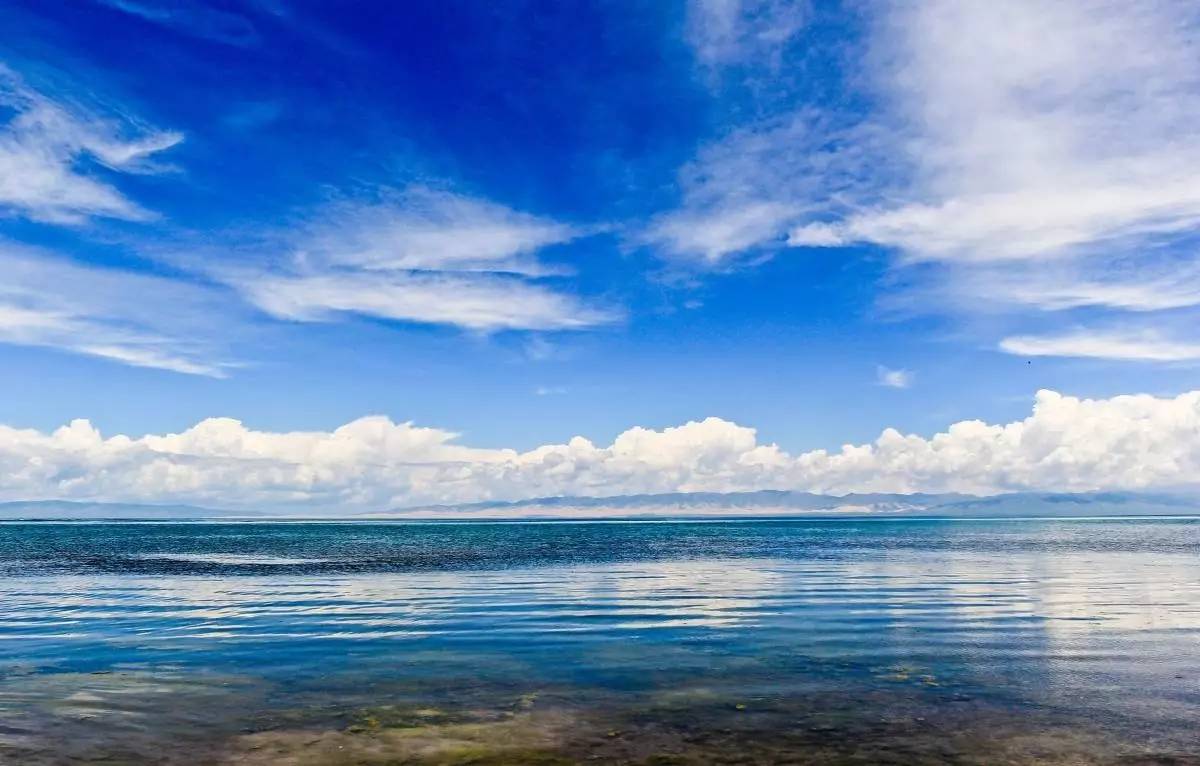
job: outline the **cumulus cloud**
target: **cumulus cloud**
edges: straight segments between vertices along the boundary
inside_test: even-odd
[[[759,443],[754,429],[713,418],[661,430],[632,427],[604,447],[581,437],[525,451],[474,448],[460,444],[456,433],[365,416],[330,432],[263,432],[228,418],[212,418],[177,434],[103,437],[88,421],[78,420],[52,432],[0,427],[0,469],[6,477],[0,497],[7,500],[41,498],[150,502],[186,502],[238,508],[339,511],[376,510],[410,505],[566,495],[591,496],[680,491],[729,491],[773,488],[838,493],[857,491],[957,491],[983,493],[1030,489],[1068,491],[1163,488],[1195,484],[1200,471],[1200,390],[1169,398],[1141,395],[1089,400],[1041,390],[1029,417],[1005,425],[963,420],[928,438],[887,429],[872,443],[791,455],[774,445]]]
[[[102,170],[121,173],[148,173],[163,170],[152,158],[182,141],[181,133],[143,129],[122,116],[104,115],[75,103],[57,100],[27,85],[15,72],[0,63],[0,113],[9,112],[11,117],[0,127],[0,208],[37,221],[75,225],[95,216],[137,221],[151,219],[153,214],[128,198],[103,178]]]
[[[568,293],[555,289],[550,281],[569,272],[540,261],[536,253],[549,246],[567,243],[586,233],[576,227],[516,211],[484,200],[416,186],[401,190],[385,190],[373,201],[334,203],[309,215],[306,222],[272,238],[247,260],[208,267],[216,278],[231,285],[269,315],[296,321],[330,321],[348,313],[405,321],[450,325],[481,331],[510,329],[543,330],[578,329],[615,321],[620,312],[587,305]]]

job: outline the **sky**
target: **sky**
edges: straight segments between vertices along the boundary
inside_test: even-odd
[[[576,494],[781,488],[831,492],[1155,489],[1193,485],[1200,465],[1200,175],[1200,10],[1191,2],[937,0],[869,3],[700,0],[637,2],[294,2],[287,0],[6,0],[0,13],[0,321],[0,500],[62,499],[334,510]]]

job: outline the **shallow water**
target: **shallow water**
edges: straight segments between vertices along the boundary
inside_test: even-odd
[[[242,523],[0,524],[0,761],[8,763],[776,763],[1200,763],[1200,521],[1189,519],[1044,521],[838,520],[641,523]]]

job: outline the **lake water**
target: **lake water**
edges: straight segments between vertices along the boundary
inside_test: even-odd
[[[619,523],[0,523],[0,763],[490,764],[927,763],[1200,763],[1200,521],[1191,519],[1037,521],[851,520]]]

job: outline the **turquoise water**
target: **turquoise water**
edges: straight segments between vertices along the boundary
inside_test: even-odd
[[[0,523],[0,759],[13,763],[64,763],[84,759],[129,763],[461,763],[1120,762],[1198,762],[1200,713],[1200,521],[1188,519],[1042,521],[838,520],[639,523]]]

